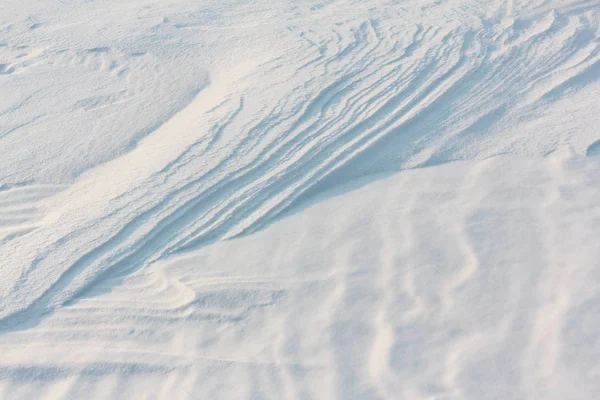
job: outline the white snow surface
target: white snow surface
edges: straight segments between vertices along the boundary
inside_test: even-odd
[[[316,0],[153,0],[3,0],[0,5],[0,399],[562,399],[600,399],[600,3],[596,0],[406,0],[402,1]]]

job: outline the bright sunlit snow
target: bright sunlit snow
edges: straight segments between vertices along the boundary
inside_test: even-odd
[[[267,399],[594,400],[600,398],[600,5],[597,0],[230,0],[1,0],[0,5],[0,399]]]

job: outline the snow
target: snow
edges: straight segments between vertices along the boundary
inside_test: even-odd
[[[600,275],[600,131],[600,5],[595,1],[373,1],[344,0],[166,1],[77,1],[7,0],[0,9],[0,398],[181,398],[596,399],[600,394],[600,322],[598,290]]]

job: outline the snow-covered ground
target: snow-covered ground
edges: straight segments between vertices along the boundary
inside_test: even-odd
[[[322,0],[152,0],[3,0],[0,6],[0,398],[5,399],[245,399],[600,399],[600,3],[596,0],[533,1],[415,0],[396,1]]]

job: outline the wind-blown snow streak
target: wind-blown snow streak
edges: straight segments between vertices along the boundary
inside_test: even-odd
[[[381,1],[375,5],[353,0],[296,2],[278,1],[196,3],[181,0],[159,5],[147,2],[61,6],[60,18],[34,1],[10,8],[0,25],[0,86],[9,94],[0,103],[0,185],[0,268],[0,340],[17,337],[39,324],[55,324],[72,311],[81,324],[93,323],[77,311],[101,288],[132,273],[144,277],[187,251],[197,251],[210,244],[255,233],[312,202],[333,187],[365,176],[468,159],[482,159],[506,153],[537,158],[569,145],[579,154],[597,154],[599,117],[595,99],[600,93],[600,8],[597,2]],[[391,354],[397,336],[389,321],[396,295],[390,282],[398,262],[384,258],[364,290],[385,294],[363,307],[378,307],[373,322],[377,327],[371,350],[353,360],[345,359],[344,346],[369,335],[369,328],[343,342],[347,323],[334,315],[329,317],[338,325],[326,327],[340,340],[339,353],[332,351],[324,368],[339,374],[348,393],[330,393],[345,398],[349,396],[419,397],[424,389],[405,387],[392,367],[397,360],[382,365],[379,354]],[[461,231],[452,250],[466,264],[457,272],[451,262],[442,291],[421,293],[410,266],[404,271],[406,296],[438,296],[442,299],[414,298],[415,316],[433,312],[430,302],[449,312],[467,304],[451,296],[477,273],[482,255],[500,266],[505,252],[488,252],[486,240],[472,244],[472,235]],[[52,380],[75,375],[95,376],[102,371],[137,374],[195,369],[197,358],[187,363],[165,351],[170,361],[156,365],[141,358],[133,364],[104,361],[21,371],[18,361],[2,360],[6,379],[30,375]],[[165,289],[176,293],[168,313],[189,318],[187,304],[232,304],[231,308],[278,304],[287,291],[246,289],[243,276],[240,289],[199,296],[197,289],[165,279]],[[478,351],[449,340],[445,370],[440,365],[424,367],[423,383],[441,379],[447,387],[460,387],[461,353]],[[310,373],[294,363],[294,353],[319,349],[295,349],[282,334],[281,359],[266,361],[265,369],[281,371],[282,387],[272,389],[282,398],[294,395],[292,374]],[[529,374],[542,357],[551,370],[557,338],[547,337],[523,364]],[[423,255],[405,254],[408,263],[439,265],[445,257],[424,262],[420,257],[434,257],[437,243],[443,243],[442,232],[429,250],[423,239],[405,237],[423,247]],[[513,319],[495,333],[470,331],[469,343],[501,343]],[[360,291],[360,285],[336,290],[324,303],[351,308],[348,291]],[[78,27],[82,17],[107,31],[104,41]],[[395,230],[380,234],[383,254],[393,254]],[[365,366],[372,381],[366,393],[353,375]],[[510,398],[545,396],[532,384]],[[352,252],[336,254],[335,266],[351,263]],[[219,310],[211,317],[235,321],[240,315]],[[160,311],[148,305],[149,318],[166,324]],[[236,357],[217,357],[206,362],[235,364]],[[548,221],[528,214],[541,233]],[[542,320],[528,331],[538,335],[548,324]],[[323,375],[324,384],[335,392],[334,376]],[[472,215],[453,221],[467,230]],[[32,204],[13,203],[20,196],[31,196]],[[550,208],[555,200],[549,193],[542,198]],[[553,374],[543,371],[531,379],[545,379]],[[136,306],[122,317],[135,319]],[[551,272],[548,279],[559,280],[560,271]],[[519,291],[517,284],[496,290]],[[557,299],[557,313],[567,307]],[[413,368],[428,361],[415,358]],[[508,376],[503,388],[515,383]],[[460,399],[460,392],[443,392]],[[122,359],[137,358],[134,351]],[[554,244],[557,238],[539,239]],[[560,260],[561,252],[548,259]]]
[[[514,9],[511,15],[481,16],[446,7],[451,17],[446,21],[434,19],[441,11],[422,14],[413,24],[413,13],[399,9],[385,10],[385,15],[328,25],[331,29],[312,30],[290,24],[288,37],[307,42],[308,48],[283,54],[245,72],[231,83],[215,76],[213,85],[224,86],[219,95],[207,92],[156,131],[152,138],[121,159],[89,173],[48,204],[59,216],[31,233],[2,244],[1,253],[9,275],[3,288],[2,327],[51,310],[111,271],[135,268],[174,253],[260,229],[305,197],[368,172],[394,170],[464,158],[480,158],[508,151],[532,155],[544,154],[565,143],[587,146],[591,138],[570,136],[531,138],[522,134],[498,135],[505,121],[524,118],[564,97],[567,92],[580,90],[595,79],[600,55],[597,30],[598,6],[588,3],[582,7],[525,12],[520,18]],[[111,187],[107,180],[124,168],[142,170],[123,179],[121,186]],[[183,134],[185,120],[195,113],[196,132]],[[181,140],[176,144],[167,142],[179,133]],[[324,12],[324,21],[333,17]]]

